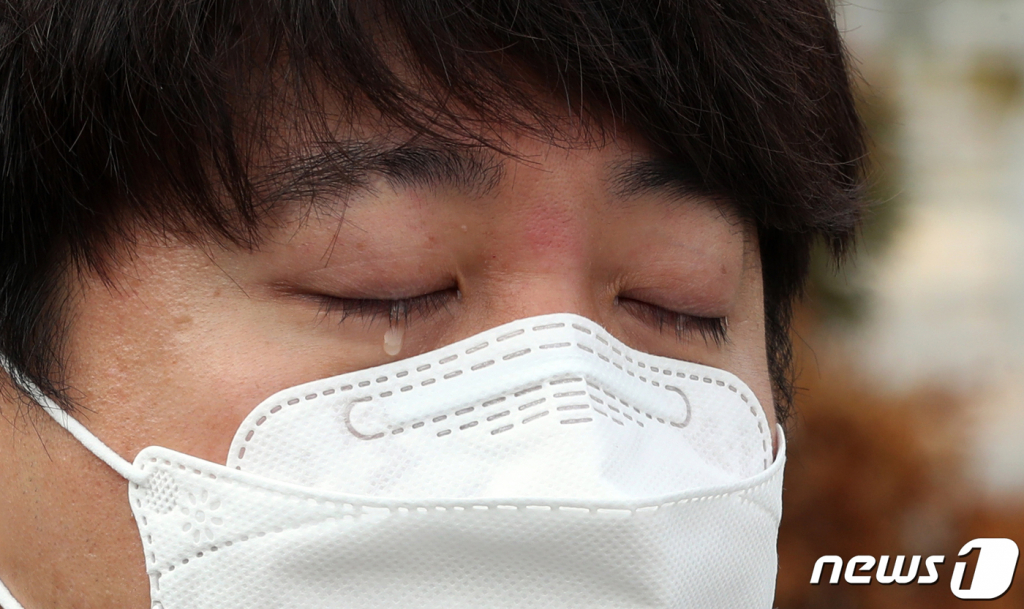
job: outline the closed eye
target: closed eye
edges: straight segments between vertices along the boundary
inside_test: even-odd
[[[459,299],[460,295],[458,288],[452,287],[421,295],[397,299],[347,298],[325,295],[315,295],[316,300],[320,303],[319,315],[336,318],[338,323],[354,317],[372,323],[380,320],[387,319],[389,326],[408,325],[412,319],[423,317],[442,311],[450,312],[448,308],[451,302]]]
[[[728,319],[724,317],[702,317],[673,311],[663,307],[646,302],[625,297],[616,297],[616,303],[626,309],[640,320],[657,328],[660,333],[669,330],[673,331],[679,340],[687,340],[699,336],[708,346],[712,343],[719,347],[728,342]]]
[[[428,316],[443,311],[450,313],[449,305],[460,298],[460,292],[456,286],[417,296],[395,299],[349,298],[326,295],[314,296],[320,305],[319,315],[336,318],[337,324],[355,317],[371,324],[386,319],[390,326],[407,325],[414,319]],[[657,328],[659,332],[672,331],[680,341],[700,337],[707,344],[713,343],[719,347],[728,342],[728,321],[726,317],[703,317],[679,312],[646,302],[626,297],[616,297],[616,304],[623,307],[640,320]]]

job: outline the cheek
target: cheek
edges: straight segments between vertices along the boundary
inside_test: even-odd
[[[737,347],[732,356],[731,371],[748,385],[757,397],[764,411],[772,430],[773,439],[777,440],[775,436],[776,419],[771,377],[769,373],[765,332],[765,324],[762,277],[758,250],[751,251],[748,245],[742,289],[741,306],[737,316],[738,322],[732,325],[730,329],[734,337],[734,343]]]
[[[6,492],[0,499],[0,570],[15,596],[27,607],[149,607],[149,587],[141,541],[128,503],[126,482],[79,444],[45,414],[34,411],[17,413],[12,429],[0,424],[4,437],[4,458],[0,460],[0,488]],[[18,409],[18,404],[6,403],[2,407]],[[104,584],[98,590],[95,582]]]
[[[189,273],[148,273],[142,266],[131,283],[112,291],[101,285],[88,285],[68,345],[70,373],[81,402],[90,409],[86,427],[129,461],[145,446],[159,445],[223,464],[230,441],[242,419],[267,396],[286,387],[336,373],[338,361],[324,358],[274,318],[275,309],[262,300],[248,296],[221,271],[211,272],[206,264],[191,259]],[[148,260],[149,268],[174,269],[176,260],[188,254],[162,251]]]

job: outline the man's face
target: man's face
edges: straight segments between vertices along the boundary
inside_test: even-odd
[[[466,158],[429,147],[376,155],[390,175],[370,175],[369,186],[345,194],[323,188],[312,207],[298,201],[275,222],[256,251],[192,244],[139,231],[130,254],[116,256],[109,285],[90,275],[76,279],[70,291],[69,377],[72,397],[82,406],[75,417],[129,462],[144,446],[159,445],[223,464],[232,436],[245,415],[270,394],[287,387],[420,354],[514,319],[554,312],[573,312],[594,320],[631,347],[658,355],[697,362],[730,371],[751,386],[775,428],[765,350],[760,263],[755,232],[720,205],[696,196],[681,196],[642,149],[623,138],[592,146],[555,146],[526,137],[511,138],[515,158],[462,151]],[[0,467],[0,577],[28,609],[56,607],[148,607],[148,584],[138,531],[127,501],[126,482],[45,416],[5,402]],[[302,191],[312,171],[278,178]],[[306,159],[301,166],[323,168],[323,159]]]

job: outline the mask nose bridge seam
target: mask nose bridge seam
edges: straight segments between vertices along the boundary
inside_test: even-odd
[[[664,386],[666,390],[676,393],[682,398],[687,413],[681,422],[657,416],[628,403],[609,391],[607,387],[581,375],[580,377],[557,379],[546,383],[549,387],[569,381],[582,382],[619,403],[620,408],[587,391],[555,393],[553,398],[557,400],[582,394],[592,402],[604,406],[614,414],[606,412],[595,405],[589,404],[553,406],[556,411],[574,411],[573,418],[565,419],[561,423],[568,424],[591,422],[593,419],[578,411],[590,409],[620,425],[625,425],[617,416],[632,422],[641,428],[645,427],[644,418],[677,428],[687,427],[691,417],[690,401],[683,392],[674,386]],[[506,393],[499,397],[486,400],[476,406],[461,408],[454,406],[448,409],[454,412],[409,420],[401,426],[389,429],[391,434],[396,435],[409,430],[423,429],[428,422],[441,423],[446,419],[461,416],[507,400],[510,396],[517,397],[532,390],[541,389],[543,384],[519,391]],[[353,409],[357,406],[369,406],[374,398],[365,397],[348,402],[343,409],[346,428],[354,436],[362,440],[377,440],[386,437],[387,431],[366,432],[356,429],[351,419]],[[479,425],[482,416],[488,422],[510,413],[506,410],[486,417],[487,412],[478,413],[477,418],[461,419],[460,431]],[[516,406],[518,411],[523,411],[546,401],[546,396]],[[529,415],[520,422],[525,424],[550,412],[550,408]],[[511,423],[492,430],[492,434],[501,433],[512,428]],[[438,436],[449,435],[451,428],[438,432]],[[634,411],[636,415],[631,416],[629,411]]]
[[[691,415],[690,400],[682,389],[654,380],[656,374],[670,378],[710,385],[712,389],[729,391],[738,395],[747,406],[762,438],[763,466],[766,470],[773,461],[770,443],[766,436],[770,438],[755,402],[751,403],[747,395],[731,382],[705,374],[698,375],[691,372],[677,371],[654,365],[643,358],[630,355],[628,348],[621,349],[599,331],[587,327],[578,323],[556,322],[509,330],[493,338],[488,337],[463,350],[462,355],[471,355],[490,350],[497,343],[525,336],[528,331],[535,333],[547,330],[566,328],[574,334],[577,340],[563,340],[541,344],[537,349],[559,349],[575,346],[583,352],[590,354],[645,383],[680,395],[685,403],[687,413],[684,422],[672,426],[683,427],[689,424]],[[239,460],[243,459],[255,433],[272,415],[282,411],[285,405],[295,405],[301,401],[297,397],[275,405],[247,429],[236,456]],[[381,375],[378,369],[366,371],[341,387],[338,391],[348,391],[357,387],[370,386],[373,376],[378,384],[389,382],[389,375]],[[419,382],[418,387],[426,387],[438,381],[461,377],[467,369],[459,369],[432,375]],[[501,361],[508,361],[532,353],[531,348],[520,348],[501,355]],[[386,433],[364,434],[351,427],[348,416],[345,423],[356,438],[368,440],[382,438]],[[456,361],[461,354],[446,352],[443,348],[440,353],[446,353],[435,363],[440,366]],[[317,401],[336,392],[332,387],[325,391],[304,395],[305,401]],[[496,360],[492,358],[468,366],[468,372],[488,369]],[[580,334],[594,339],[604,347],[597,347],[579,338]],[[432,369],[432,363],[416,366],[417,373]],[[394,374],[394,378],[402,378],[410,374],[407,368]],[[632,370],[622,363],[613,361],[613,356],[637,367]],[[378,397],[385,399],[394,395],[394,391],[383,391]],[[372,395],[359,398],[359,403],[376,399]],[[346,413],[350,414],[356,400],[346,405]],[[418,385],[413,384],[408,390],[414,391]],[[610,350],[614,355],[610,358],[605,352]],[[639,413],[637,407],[626,405]],[[616,397],[605,389],[607,396]],[[502,431],[506,431],[511,427],[503,426]],[[645,371],[651,378],[644,377]],[[399,391],[407,391],[404,387]]]

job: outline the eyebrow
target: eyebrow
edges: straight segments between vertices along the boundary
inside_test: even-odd
[[[375,179],[382,179],[393,188],[451,188],[480,197],[496,189],[506,173],[502,155],[484,147],[433,141],[428,143],[389,145],[374,141],[350,140],[318,143],[315,151],[283,157],[265,166],[254,186],[262,200],[271,203],[311,202],[335,205],[359,191],[373,191]],[[612,164],[610,168],[609,189],[612,195],[627,200],[663,193],[682,200],[708,192],[696,168],[663,158],[642,157]]]
[[[386,145],[379,142],[350,140],[352,141],[319,143],[314,151],[285,157],[262,167],[261,177],[254,185],[261,199],[270,203],[309,201],[315,202],[326,197],[348,197],[361,190],[373,191],[375,179],[383,179],[392,188],[446,187],[481,196],[494,190],[500,182],[504,173],[503,165],[493,152],[480,147],[442,142],[415,144]]]
[[[709,195],[709,190],[697,168],[665,158],[640,158],[617,164],[613,167],[612,176],[609,182],[613,193],[622,199],[629,200],[654,194],[666,193],[680,199],[687,199],[699,195]]]

